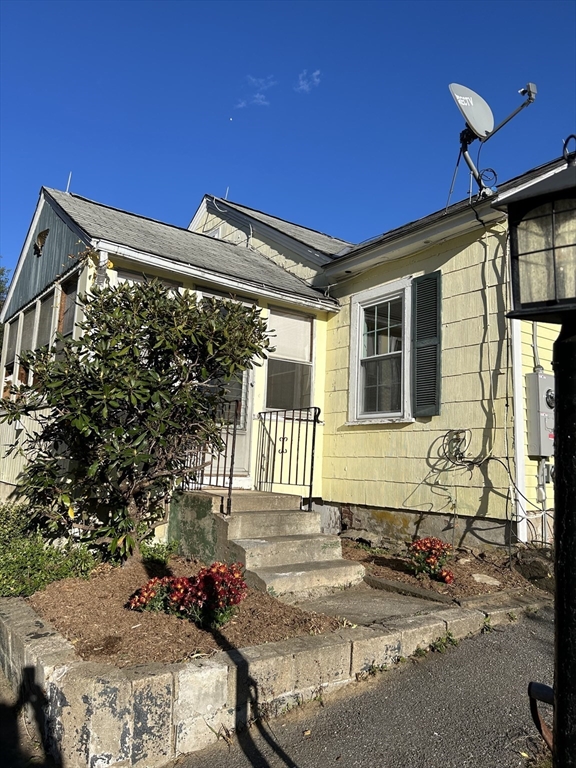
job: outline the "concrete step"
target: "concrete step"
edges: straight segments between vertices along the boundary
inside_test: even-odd
[[[232,493],[232,513],[247,511],[293,510],[301,510],[302,498],[300,495],[235,489]]]
[[[361,564],[341,559],[312,563],[297,563],[284,566],[264,567],[245,571],[245,579],[248,585],[262,591],[269,591],[275,595],[290,599],[300,599],[314,596],[359,583],[363,578],[365,569]]]
[[[305,511],[290,509],[282,509],[255,511],[234,511],[227,520],[229,540],[236,540],[252,538],[261,538],[320,533],[320,513]]]
[[[341,558],[342,553],[340,537],[320,534],[301,534],[299,535],[271,536],[256,538],[246,538],[230,541],[229,550],[233,559],[243,563],[247,569],[255,569],[274,566],[280,568],[294,563],[327,561]]]

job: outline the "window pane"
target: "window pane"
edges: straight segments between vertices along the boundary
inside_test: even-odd
[[[576,297],[576,245],[564,248],[557,248],[555,252],[557,272],[556,272],[558,299],[561,300]]]
[[[551,217],[543,217],[535,219],[521,221],[517,228],[517,240],[518,252],[522,254],[540,250],[551,249],[553,245],[552,238],[552,222]]]
[[[401,393],[402,389],[401,374],[401,356],[395,355],[381,359],[363,362],[364,384],[363,390],[364,392],[363,413],[401,413]]]
[[[182,283],[137,272],[119,269],[117,272],[117,280],[118,284],[127,282],[131,285],[138,283],[143,283],[147,281],[151,281],[153,279],[158,279],[167,288],[177,290],[182,286]]]
[[[388,302],[384,302],[375,306],[364,308],[363,344],[362,357],[369,357],[397,352],[402,349],[402,299],[398,298]]]
[[[572,210],[572,211],[576,210],[576,199],[572,198],[567,198],[563,199],[557,200],[554,203],[554,208],[556,212]]]
[[[563,213],[556,213],[554,221],[555,227],[555,245],[556,247],[576,244],[576,217],[573,211]]]
[[[374,331],[376,327],[376,307],[367,307],[364,313],[365,329],[365,333],[369,333]]]
[[[520,301],[524,303],[539,302],[553,300],[555,296],[552,254],[548,251],[526,255],[519,255],[518,260],[520,291]]]
[[[268,326],[272,333],[271,344],[275,347],[275,351],[271,353],[273,357],[304,362],[310,362],[312,358],[312,320],[308,317],[284,314],[274,311],[270,315]]]
[[[532,209],[525,214],[523,218],[526,219],[530,219],[536,217],[544,216],[547,214],[551,214],[552,210],[552,204],[553,203],[549,202]]]
[[[267,383],[267,394],[266,407],[277,409],[293,409],[309,407],[311,403],[311,387],[312,365],[291,362],[269,358],[268,362]]]
[[[390,337],[389,341],[390,347],[390,352],[394,352],[401,351],[402,347],[402,326],[395,326],[390,329]]]
[[[240,401],[240,412],[237,427],[242,430],[246,429],[247,402],[248,386],[248,372],[245,371],[235,376],[226,383],[227,393],[225,398],[229,401]]]
[[[371,357],[376,354],[375,349],[375,337],[373,333],[365,334],[364,337],[363,357]]]
[[[390,325],[401,325],[402,321],[402,300],[398,299],[393,301],[389,303],[390,311]]]

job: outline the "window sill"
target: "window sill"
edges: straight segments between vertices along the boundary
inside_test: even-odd
[[[347,420],[344,425],[347,426],[364,426],[376,424],[378,425],[391,424],[406,424],[413,423],[417,420],[412,417],[399,416],[395,417],[384,417],[364,418],[360,418],[352,420]]]

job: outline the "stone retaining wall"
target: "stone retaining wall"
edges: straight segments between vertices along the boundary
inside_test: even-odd
[[[274,717],[292,706],[359,679],[371,671],[413,654],[417,647],[424,648],[449,631],[456,639],[480,632],[485,624],[486,613],[480,609],[449,608],[426,615],[388,621],[385,626],[349,628],[329,635],[305,636],[270,644],[218,653],[212,657],[179,664],[158,664],[119,669],[110,665],[83,661],[76,656],[73,646],[37,615],[23,599],[5,598],[0,599],[0,662],[7,677],[39,721],[48,752],[66,768],[132,768],[156,768],[185,753],[197,751],[259,716]],[[494,616],[494,622],[508,620],[502,611]]]

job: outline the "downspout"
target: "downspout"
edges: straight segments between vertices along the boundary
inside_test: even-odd
[[[517,535],[518,540],[523,543],[527,543],[527,528],[526,511],[522,504],[522,498],[525,494],[525,453],[526,447],[524,429],[524,411],[523,388],[521,344],[521,320],[511,319],[512,370],[513,410],[514,426],[515,484],[517,491],[515,495],[516,505]]]
[[[537,481],[536,496],[537,500],[541,505],[541,530],[543,543],[547,546],[548,540],[547,511],[546,472],[545,466],[547,460],[543,457],[539,457],[537,469]],[[537,322],[532,322],[532,344],[534,363],[533,371],[541,374],[544,370],[540,362],[538,346],[538,326]]]

